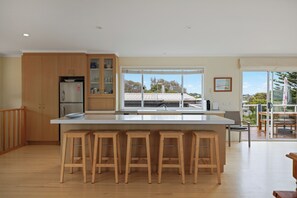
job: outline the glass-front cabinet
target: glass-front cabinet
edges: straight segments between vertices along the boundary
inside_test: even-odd
[[[89,81],[90,85],[89,90],[89,94],[113,94],[113,84],[114,84],[113,80],[114,76],[114,62],[113,58],[95,57],[94,58],[90,58],[89,63],[89,77],[90,75]]]
[[[89,94],[99,94],[100,92],[100,63],[99,58],[91,58],[89,64],[89,73],[90,79],[89,77],[90,83]]]
[[[88,110],[115,110],[115,95],[116,81],[115,83],[116,69],[117,58],[114,54],[108,55],[101,54],[99,55],[91,54],[93,55],[88,55],[88,105]]]

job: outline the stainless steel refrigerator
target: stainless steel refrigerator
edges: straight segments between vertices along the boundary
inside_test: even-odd
[[[83,82],[60,82],[60,117],[62,117],[70,113],[83,113],[84,111],[84,90]]]

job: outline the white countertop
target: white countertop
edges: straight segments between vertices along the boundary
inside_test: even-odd
[[[225,112],[226,111],[212,110],[208,111],[204,110],[184,109],[170,110],[171,109],[166,110],[160,109],[140,109],[142,110],[137,110],[137,113],[142,113],[159,114],[185,114],[183,113],[190,114],[220,114],[224,114]]]
[[[214,115],[86,115],[76,118],[72,118],[72,119],[64,117],[56,119],[53,119],[49,122],[52,124],[226,124],[226,125],[230,124],[234,124],[234,121],[226,118]]]

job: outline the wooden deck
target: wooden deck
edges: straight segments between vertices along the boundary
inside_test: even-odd
[[[274,135],[273,138],[273,139],[280,140],[297,140],[297,136],[296,132],[290,133],[292,132],[281,132],[276,135]],[[259,131],[257,127],[251,127],[251,140],[257,141],[258,140],[266,140],[266,136],[265,135],[264,130]],[[242,132],[242,140],[244,140],[244,141],[248,139],[247,134],[246,132]],[[288,126],[287,128],[289,128]]]

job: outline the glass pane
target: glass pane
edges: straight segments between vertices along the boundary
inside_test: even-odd
[[[191,107],[203,109],[202,102],[202,74],[184,74],[183,79],[184,94],[183,95],[183,107]]]
[[[243,95],[242,96],[242,121],[250,122],[251,126],[251,140],[262,140],[266,139],[266,134],[268,134],[266,127],[266,122],[267,116],[266,112],[267,108],[267,72],[257,71],[247,71],[242,73],[243,77],[242,90]],[[248,136],[247,133],[242,133],[242,140],[247,140]]]
[[[273,122],[271,125],[273,137],[271,138],[284,139],[295,139],[296,137],[296,88],[295,90],[297,72],[272,72],[273,77],[272,94],[273,110],[272,112]]]
[[[141,107],[141,90],[142,86],[141,81],[141,74],[125,74],[123,75],[124,79],[124,107]]]
[[[170,71],[171,70],[166,70],[166,74],[164,74],[164,70],[151,70],[151,74],[144,74],[144,107],[180,107],[181,104],[182,94],[181,74],[175,74],[178,73],[174,70]],[[159,72],[160,74],[157,73]]]
[[[90,94],[98,94],[99,92],[100,85],[99,82],[100,82],[99,80],[100,72],[99,67],[100,69],[99,60],[100,59],[91,59],[90,62],[90,67],[89,65],[90,69]]]
[[[113,94],[113,59],[104,59],[104,93],[107,94]]]

